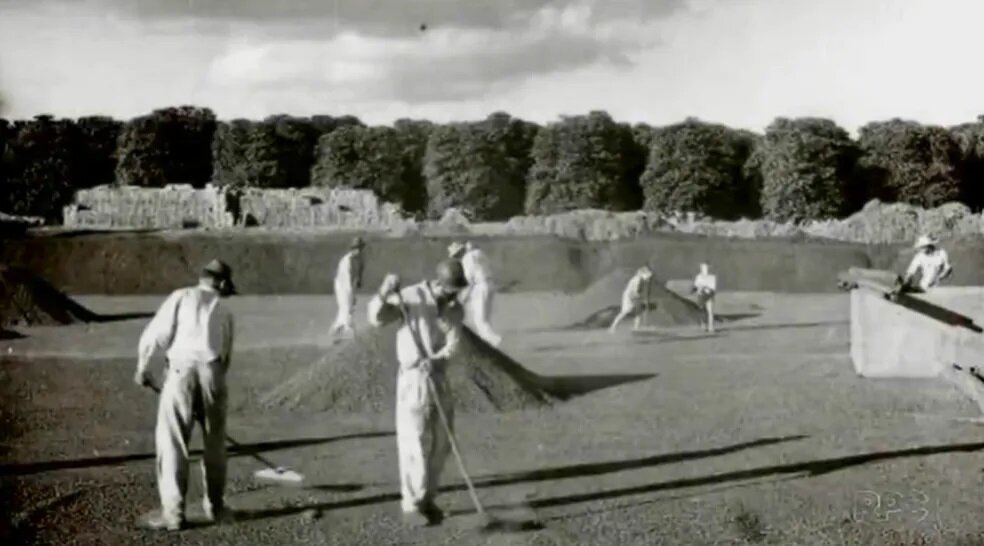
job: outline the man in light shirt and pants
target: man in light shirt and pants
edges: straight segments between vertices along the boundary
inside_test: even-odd
[[[953,272],[949,261],[947,252],[939,246],[938,241],[931,237],[924,235],[918,238],[914,246],[917,251],[910,264],[905,275],[902,280],[902,286],[910,290],[926,292],[931,288],[937,286],[939,282],[947,278]],[[913,282],[918,274],[918,279],[917,283]]]
[[[642,312],[650,302],[643,300],[643,296],[648,294],[648,284],[652,277],[652,272],[648,265],[640,267],[627,284],[623,292],[620,310],[615,318],[609,328],[609,333],[615,333],[618,326],[624,319],[630,316],[634,316],[633,330],[639,330],[641,326]]]
[[[396,356],[399,363],[396,408],[396,426],[402,510],[404,519],[410,525],[421,526],[439,523],[443,518],[443,513],[434,501],[438,491],[439,479],[450,450],[450,442],[435,405],[440,404],[449,422],[449,427],[453,427],[454,413],[445,368],[458,349],[464,313],[456,296],[467,284],[460,262],[446,259],[437,266],[437,279],[401,288],[396,274],[387,275],[377,294],[368,303],[368,316],[371,326],[380,327],[404,318],[400,308],[405,305],[408,323],[404,322],[397,332]],[[432,381],[436,392],[431,391],[428,381]],[[415,340],[414,329],[419,336]]]
[[[699,271],[694,280],[692,290],[697,296],[698,303],[704,310],[706,314],[706,319],[705,330],[710,333],[714,333],[714,310],[713,306],[717,288],[717,280],[716,276],[710,273],[708,264],[702,263]]]
[[[456,242],[450,245],[448,249],[449,257],[461,261],[468,287],[462,297],[468,306],[469,314],[478,334],[488,343],[494,347],[499,347],[502,338],[495,332],[490,324],[495,291],[489,265],[485,254],[470,242],[463,244]]]
[[[233,345],[234,325],[232,315],[219,300],[235,293],[229,266],[215,259],[203,269],[198,285],[174,291],[165,301],[142,333],[139,343],[139,359],[134,381],[140,386],[151,387],[153,383],[148,369],[152,358],[160,348],[166,352],[165,378],[160,394],[155,436],[158,487],[161,505],[161,516],[145,522],[147,526],[158,529],[179,530],[185,526],[185,500],[189,470],[188,445],[195,422],[202,426],[204,450],[202,468],[205,487],[204,510],[207,519],[214,522],[227,515],[224,504],[226,472],[225,432],[227,399],[226,380]]]
[[[360,288],[363,269],[362,254],[364,243],[361,238],[355,237],[352,242],[347,253],[341,259],[337,267],[334,283],[334,290],[338,308],[335,322],[332,329],[332,334],[343,332],[349,333],[353,332],[353,316],[356,303],[355,291]]]

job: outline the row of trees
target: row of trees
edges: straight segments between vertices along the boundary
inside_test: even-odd
[[[421,216],[438,217],[451,206],[466,210],[477,220],[499,220],[520,214],[545,214],[577,209],[692,211],[724,219],[764,217],[782,222],[841,217],[856,211],[869,199],[933,206],[959,200],[978,210],[984,206],[984,118],[948,129],[898,119],[865,125],[856,140],[832,121],[818,118],[777,119],[760,134],[692,119],[664,127],[618,123],[603,111],[570,117],[542,126],[498,112],[481,121],[441,124],[403,119],[390,126],[367,126],[354,117],[308,117],[274,116],[261,121],[219,121],[209,109],[181,107],[158,110],[125,123],[104,117],[57,119],[47,116],[11,123],[0,120],[0,211],[40,216],[56,221],[75,190],[107,183],[152,187],[173,183],[270,188],[321,186],[369,189]]]

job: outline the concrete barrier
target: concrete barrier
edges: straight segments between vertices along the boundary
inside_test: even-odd
[[[896,302],[886,300],[883,292],[869,286],[861,286],[851,291],[851,357],[856,372],[863,377],[928,378],[939,377],[944,367],[956,363],[968,366],[984,365],[984,334],[974,318],[984,316],[984,287],[938,287],[927,294],[902,295]]]

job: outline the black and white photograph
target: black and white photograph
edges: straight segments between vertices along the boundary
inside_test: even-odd
[[[984,2],[977,0],[0,0],[0,545],[834,546],[984,546]]]

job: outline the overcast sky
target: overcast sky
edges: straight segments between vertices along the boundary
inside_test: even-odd
[[[0,91],[7,104],[7,117],[28,117],[41,112],[72,117],[97,113],[127,119],[161,106],[187,104],[210,106],[223,118],[260,118],[274,113],[356,115],[368,123],[388,123],[403,116],[441,121],[481,118],[498,109],[539,123],[600,108],[625,121],[668,124],[690,116],[760,131],[776,116],[826,116],[851,130],[868,121],[899,117],[946,125],[969,121],[984,113],[983,0],[0,0]]]

